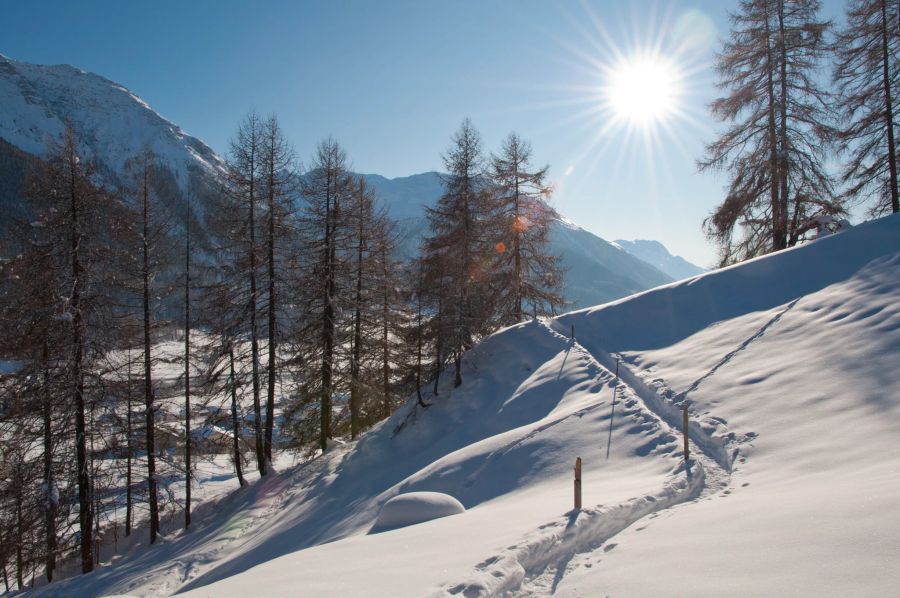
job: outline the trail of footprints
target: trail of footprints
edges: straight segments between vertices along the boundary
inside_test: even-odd
[[[757,437],[753,431],[740,435],[728,430],[726,419],[706,413],[692,414],[693,422],[690,431],[692,445],[693,477],[685,477],[683,466],[674,468],[666,487],[657,495],[647,495],[610,508],[585,509],[574,519],[560,519],[543,525],[520,542],[477,564],[471,580],[446,587],[440,594],[470,598],[497,594],[513,596],[544,596],[553,593],[567,571],[579,566],[591,567],[601,561],[596,552],[600,547],[605,555],[615,549],[619,543],[608,541],[622,530],[641,520],[646,521],[635,531],[642,531],[664,510],[685,502],[729,496],[734,490],[731,473],[747,460],[741,453],[741,446]],[[628,370],[628,363],[623,363],[637,387],[620,379],[616,406],[622,405],[616,416],[630,421],[626,433],[647,435],[648,440],[636,450],[640,456],[668,456],[681,459],[681,432],[665,421],[672,422],[675,407],[679,410],[684,398],[676,393],[660,378],[648,382]],[[601,387],[609,383],[612,374],[586,349],[573,341],[572,346],[597,374],[596,381]],[[559,422],[555,422],[534,430],[535,435]],[[655,411],[654,406],[670,412],[665,416]],[[551,334],[566,338],[547,326]]]

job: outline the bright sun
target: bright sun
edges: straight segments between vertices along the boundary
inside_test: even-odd
[[[675,110],[677,101],[677,79],[673,65],[661,57],[643,57],[621,62],[610,74],[607,91],[609,104],[617,118],[629,121],[633,124],[647,126],[664,120]]]

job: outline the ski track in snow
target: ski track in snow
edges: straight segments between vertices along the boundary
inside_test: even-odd
[[[662,490],[610,506],[600,505],[569,512],[566,516],[542,525],[513,544],[477,564],[472,575],[461,582],[446,584],[435,596],[462,596],[466,598],[501,595],[526,597],[551,595],[569,570],[580,565],[590,567],[589,555],[601,547],[607,552],[617,545],[608,541],[622,531],[645,517],[655,518],[660,511],[730,491],[732,466],[740,451],[737,445],[756,437],[752,432],[741,437],[727,431],[725,420],[705,414],[703,421],[697,421],[692,413],[688,428],[692,453],[687,473],[683,464],[672,472]],[[620,359],[616,402],[626,409],[619,417],[632,417],[642,429],[657,427],[656,437],[647,444],[648,455],[659,449],[680,450],[682,439],[681,425],[682,407],[688,393],[676,394],[660,378],[647,383]],[[608,353],[592,352],[559,330],[556,320],[542,323],[549,334],[562,338],[596,371],[595,380],[608,380],[615,376],[616,359]],[[603,401],[547,423],[491,455],[485,465],[520,443],[572,417],[580,417],[607,404]]]

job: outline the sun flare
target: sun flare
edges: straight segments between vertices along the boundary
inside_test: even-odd
[[[638,125],[647,126],[664,120],[675,111],[678,99],[677,76],[674,65],[660,57],[641,57],[622,62],[610,72],[608,86],[608,101],[616,117]]]
[[[685,144],[699,131],[711,132],[707,123],[706,103],[712,83],[708,78],[710,50],[717,40],[717,30],[712,20],[701,11],[693,9],[678,14],[678,8],[648,9],[649,3],[627,3],[617,28],[608,28],[613,19],[600,17],[584,4],[586,14],[568,14],[573,23],[579,23],[579,37],[574,39],[549,33],[566,53],[560,60],[576,77],[558,85],[559,98],[521,107],[531,109],[560,108],[560,117],[542,128],[556,132],[566,127],[577,141],[557,184],[574,188],[580,185],[597,169],[609,169],[618,180],[640,176],[654,186],[658,180],[671,181],[670,160],[683,158],[694,150]]]

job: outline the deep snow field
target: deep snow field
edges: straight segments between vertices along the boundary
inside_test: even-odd
[[[724,596],[896,596],[900,585],[900,234],[900,216],[890,216],[789,250],[555,319],[529,322],[497,332],[465,356],[463,385],[455,390],[448,374],[426,410],[411,402],[353,444],[336,443],[325,455],[292,468],[283,463],[275,475],[198,507],[190,533],[173,532],[155,547],[135,546],[94,572],[32,591],[39,596],[158,595],[219,596]],[[448,493],[462,502],[465,512],[389,531],[370,533],[382,504],[398,494],[415,491]],[[690,417],[691,462],[685,469],[681,440],[681,407],[686,401]],[[582,457],[584,509],[572,512],[575,457]]]

